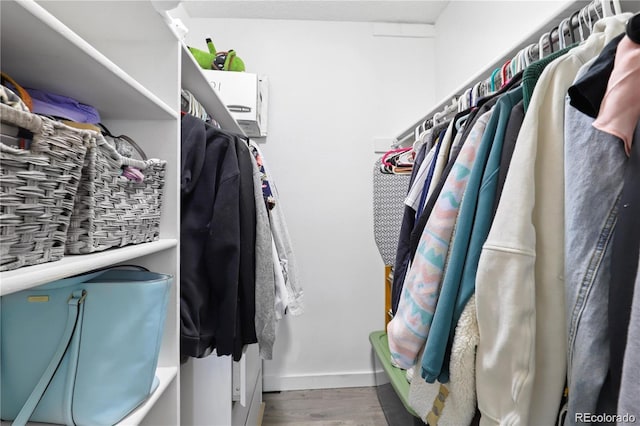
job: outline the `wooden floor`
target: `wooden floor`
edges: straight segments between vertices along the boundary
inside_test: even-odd
[[[388,426],[376,395],[375,387],[364,387],[362,388],[327,389],[319,390],[289,391],[277,393],[263,393],[263,400],[266,404],[262,426],[307,426]]]

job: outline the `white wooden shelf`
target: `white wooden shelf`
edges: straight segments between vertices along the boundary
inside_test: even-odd
[[[169,386],[175,379],[178,373],[178,367],[161,367],[156,369],[156,375],[160,382],[158,387],[155,391],[143,404],[128,415],[127,417],[117,424],[118,426],[123,425],[131,426],[140,424],[144,418]]]
[[[153,93],[143,86],[38,4],[30,1],[2,1],[1,26],[2,49],[1,58],[3,71],[9,74],[20,84],[26,87],[33,87],[68,96],[93,106],[99,110],[103,119],[119,118],[138,119],[169,119],[178,117],[178,113]],[[90,21],[102,18],[94,16]],[[38,62],[41,66],[34,66],[34,61]]]
[[[90,254],[64,256],[61,260],[17,269],[0,273],[0,296],[31,288],[49,282],[118,263],[166,250],[177,246],[178,242],[176,239],[162,239],[158,241],[112,249]]]
[[[141,405],[129,414],[127,417],[117,424],[119,426],[130,426],[139,425],[168,387],[175,379],[178,373],[178,367],[161,367],[156,369],[156,375],[159,380],[159,386],[149,398]],[[49,426],[49,423],[28,422],[27,426]],[[12,422],[2,421],[0,426],[10,426]]]
[[[155,0],[139,1],[115,1],[35,0],[38,4],[62,21],[81,37],[91,43],[97,39],[123,42],[127,43],[153,41],[176,41],[176,37],[164,22],[158,16],[153,4]],[[96,18],[109,23],[109,25],[96,25]],[[160,6],[167,2],[160,0]]]
[[[205,109],[221,126],[225,130],[244,135],[244,132],[228,110],[207,80],[201,69],[191,54],[186,45],[182,42],[182,54],[181,58],[182,66],[182,88],[192,93]]]

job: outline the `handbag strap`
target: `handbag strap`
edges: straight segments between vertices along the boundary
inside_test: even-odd
[[[68,301],[69,307],[66,326],[62,338],[58,347],[48,366],[27,400],[13,422],[11,426],[22,426],[26,425],[56,373],[70,345],[70,343],[78,327],[78,323],[81,322],[82,305],[86,297],[86,291],[83,290],[73,291]]]
[[[144,266],[132,264],[123,264],[119,265],[116,265],[99,268],[77,275],[77,277],[82,277],[88,274],[92,274],[100,272],[106,272],[111,270],[122,269],[134,270],[143,271],[149,272],[150,270]]]

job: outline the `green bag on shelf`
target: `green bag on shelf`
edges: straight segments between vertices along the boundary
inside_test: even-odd
[[[159,386],[155,375],[164,327],[172,276],[141,270],[129,270],[112,268],[56,281],[31,289],[3,296],[0,304],[1,326],[1,419],[14,421],[13,425],[23,425],[29,421],[74,425],[112,425],[119,422],[144,401]]]

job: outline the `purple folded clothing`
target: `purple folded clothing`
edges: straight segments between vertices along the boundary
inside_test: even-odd
[[[26,88],[33,101],[33,112],[37,114],[57,117],[81,123],[97,124],[101,121],[98,111],[93,107],[89,105],[83,104],[72,98],[47,92],[37,89]]]

